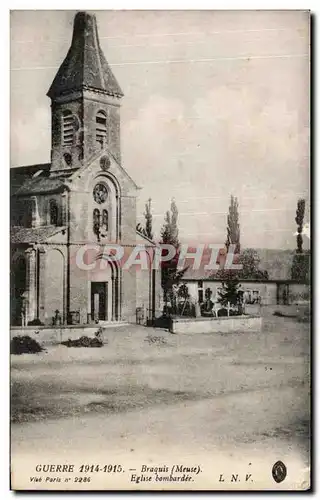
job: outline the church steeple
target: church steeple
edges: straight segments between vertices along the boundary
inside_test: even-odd
[[[76,14],[74,21],[72,43],[65,59],[59,69],[47,94],[52,99],[67,93],[83,89],[93,89],[105,92],[110,95],[121,97],[123,93],[105,58],[100,46],[95,15],[92,15],[85,12],[80,12]]]
[[[47,94],[52,103],[52,171],[70,170],[72,168],[78,168],[91,157],[103,149],[109,149],[120,162],[120,118],[119,114],[120,100],[123,95],[122,91],[105,58],[100,46],[95,15],[84,12],[78,12],[74,19],[72,43],[66,56],[57,73]]]

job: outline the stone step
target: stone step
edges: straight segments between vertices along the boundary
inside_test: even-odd
[[[95,325],[98,327],[109,328],[113,328],[117,327],[126,326],[130,324],[126,321],[98,321],[100,322]]]

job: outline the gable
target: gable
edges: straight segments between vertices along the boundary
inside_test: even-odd
[[[104,150],[98,155],[80,169],[72,174],[66,183],[72,190],[81,189],[85,191],[89,191],[94,180],[99,175],[104,175],[113,179],[118,186],[118,189],[122,196],[137,196],[137,190],[140,189],[123,167],[118,163],[116,159],[109,150]]]

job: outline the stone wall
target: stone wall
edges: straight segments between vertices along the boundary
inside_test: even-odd
[[[57,344],[70,339],[74,340],[78,339],[82,336],[87,336],[93,339],[100,325],[96,325],[91,327],[71,327],[73,326],[58,328],[46,328],[34,326],[35,327],[26,327],[22,328],[16,327],[10,329],[10,338],[18,336],[29,336],[33,338],[42,345],[48,345]]]
[[[172,320],[172,323],[170,329],[171,333],[180,334],[214,333],[221,333],[252,332],[258,332],[261,330],[262,318],[257,316],[234,316],[232,317],[210,318],[203,318],[185,319],[181,318]]]

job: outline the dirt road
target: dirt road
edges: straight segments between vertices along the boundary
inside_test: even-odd
[[[260,334],[199,335],[177,336],[136,327],[108,333],[110,342],[100,350],[51,348],[46,354],[15,356],[12,363],[12,404],[13,408],[12,441],[13,476],[34,488],[42,486],[29,483],[37,464],[72,463],[78,472],[82,464],[122,465],[121,473],[89,473],[90,483],[82,483],[81,487],[112,488],[172,488],[173,482],[164,482],[152,473],[151,483],[143,480],[143,467],[171,467],[177,464],[191,468],[199,467],[202,471],[191,476],[187,486],[194,489],[247,488],[287,489],[292,488],[305,489],[308,485],[309,421],[309,354],[308,325],[298,324],[286,318],[268,318]],[[287,466],[287,478],[278,484],[272,478],[272,467],[279,459]],[[71,479],[62,487],[72,489],[76,486]],[[174,487],[186,488],[186,483],[174,483]],[[50,487],[61,488],[61,483],[50,483]],[[52,476],[37,474],[44,481]]]

